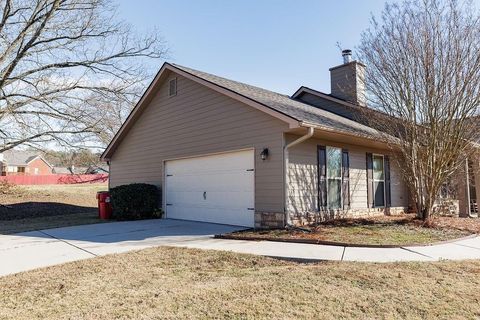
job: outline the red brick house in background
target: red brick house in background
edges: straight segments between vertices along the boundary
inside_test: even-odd
[[[2,165],[1,176],[17,175],[48,175],[53,174],[52,170],[53,168],[39,153],[32,151],[9,150],[0,154],[0,161]]]

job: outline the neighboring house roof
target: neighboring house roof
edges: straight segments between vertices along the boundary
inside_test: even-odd
[[[67,167],[55,166],[57,167],[53,167],[53,173],[60,174],[85,174],[88,168],[86,167]]]
[[[53,173],[58,174],[70,174],[72,173],[68,167],[62,167],[57,166],[53,167]]]
[[[109,167],[106,165],[93,165],[89,167],[88,167],[86,171],[84,172],[87,174],[94,174],[105,173],[109,173]]]
[[[37,152],[33,151],[10,150],[9,150],[3,152],[3,162],[10,166],[26,166],[31,162],[36,159],[39,158],[45,162],[48,166],[52,168],[52,166],[40,155]]]
[[[165,63],[140,100],[102,155],[102,159],[108,160],[118,144],[136,120],[143,109],[152,98],[155,93],[155,88],[163,82],[165,71],[171,71],[186,77],[191,80],[198,82],[212,89],[260,110],[289,123],[291,127],[309,126],[324,130],[347,134],[350,135],[367,137],[371,138],[381,136],[378,131],[370,127],[314,106],[295,100],[289,96],[214,75],[193,69],[174,64]]]

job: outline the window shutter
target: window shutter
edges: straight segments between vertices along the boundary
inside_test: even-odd
[[[348,150],[343,149],[345,150],[342,150],[342,193],[343,205],[343,209],[346,210],[350,208],[350,195],[349,164],[349,155]]]
[[[371,153],[367,153],[366,156],[366,160],[367,180],[367,199],[369,209],[374,207],[373,188],[373,154]]]
[[[327,204],[327,197],[326,176],[327,172],[326,163],[326,146],[318,146],[318,204],[319,210],[326,208]]]
[[[391,207],[391,191],[390,172],[390,163],[389,156],[385,155],[387,156],[384,156],[384,165],[385,183],[385,187],[386,203],[386,207]]]

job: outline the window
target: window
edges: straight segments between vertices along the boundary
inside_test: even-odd
[[[341,192],[342,174],[342,151],[340,148],[328,147],[326,148],[327,162],[327,205],[329,209],[340,209],[342,202]]]
[[[34,174],[37,175],[38,175],[39,171],[39,169],[38,168],[34,168]]]
[[[176,95],[177,93],[177,80],[176,78],[169,80],[169,96],[171,97]]]
[[[17,172],[20,173],[24,173],[25,171],[25,167],[17,167]]]
[[[319,146],[318,149],[318,194],[319,208],[338,209],[347,207],[350,205],[349,196],[349,164],[348,151],[340,148]]]
[[[382,155],[373,155],[373,175],[374,197],[374,207],[385,207],[385,179],[384,158]]]

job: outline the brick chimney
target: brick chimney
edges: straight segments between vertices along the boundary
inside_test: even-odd
[[[352,59],[352,50],[342,50],[343,64],[329,69],[331,77],[331,95],[338,98],[343,99],[356,104],[362,105],[366,105],[365,88],[365,65],[358,61]]]

